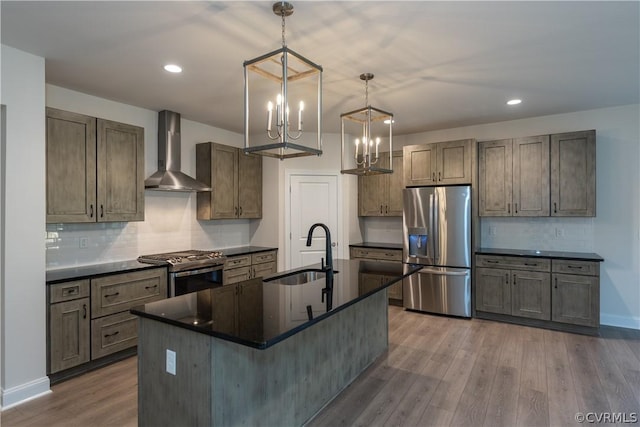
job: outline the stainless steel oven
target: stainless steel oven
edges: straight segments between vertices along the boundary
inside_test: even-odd
[[[223,282],[223,276],[222,271],[226,258],[220,251],[212,251],[191,250],[185,251],[148,255],[143,255],[137,258],[139,262],[148,263],[159,265],[166,265],[168,268],[168,297],[173,297],[210,288],[222,286]]]

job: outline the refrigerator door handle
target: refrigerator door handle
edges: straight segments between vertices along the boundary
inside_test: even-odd
[[[434,213],[433,215],[434,221],[432,228],[432,234],[434,237],[433,241],[434,243],[434,258],[436,262],[440,259],[439,252],[440,247],[439,212],[439,195],[437,189],[435,189],[434,194],[434,203],[432,207]]]
[[[453,276],[462,276],[469,275],[471,271],[467,270],[461,271],[460,270],[454,271],[448,270],[450,271],[440,269],[422,268],[418,273],[418,274],[422,274],[422,273],[438,275]]]

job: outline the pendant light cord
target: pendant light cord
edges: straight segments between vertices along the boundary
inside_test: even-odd
[[[285,14],[284,1],[283,4],[281,15],[282,23],[281,21],[282,40],[282,47],[286,47],[285,36]]]

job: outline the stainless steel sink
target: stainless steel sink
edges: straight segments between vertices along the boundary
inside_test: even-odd
[[[265,280],[266,282],[287,285],[298,285],[319,280],[324,280],[326,277],[326,273],[322,271],[303,271],[279,277],[272,278]],[[332,273],[336,274],[339,272],[335,271]]]

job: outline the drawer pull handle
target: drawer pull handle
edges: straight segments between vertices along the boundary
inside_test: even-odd
[[[557,213],[557,202],[554,202],[554,213]]]
[[[525,266],[536,266],[539,264],[535,263],[524,263]]]
[[[555,284],[554,288],[557,289],[558,287],[558,279],[556,276],[555,280]]]
[[[149,290],[154,289],[158,287],[157,283],[156,285],[150,286],[145,286],[145,289]]]
[[[119,331],[116,331],[116,332],[110,334],[106,334],[105,333],[104,338],[107,338],[118,335],[119,333]]]
[[[83,318],[86,319],[87,317],[87,308],[86,304],[83,304]]]
[[[105,293],[104,298],[107,298],[117,296],[119,295],[119,292],[116,292],[112,294],[106,294]]]
[[[76,295],[79,293],[79,286],[75,286],[73,287],[64,289],[63,292],[63,296],[67,296]]]
[[[491,260],[485,260],[486,263],[495,264],[499,264],[499,261]]]
[[[567,265],[567,268],[574,269],[581,269],[584,267],[580,266],[577,266]]]

